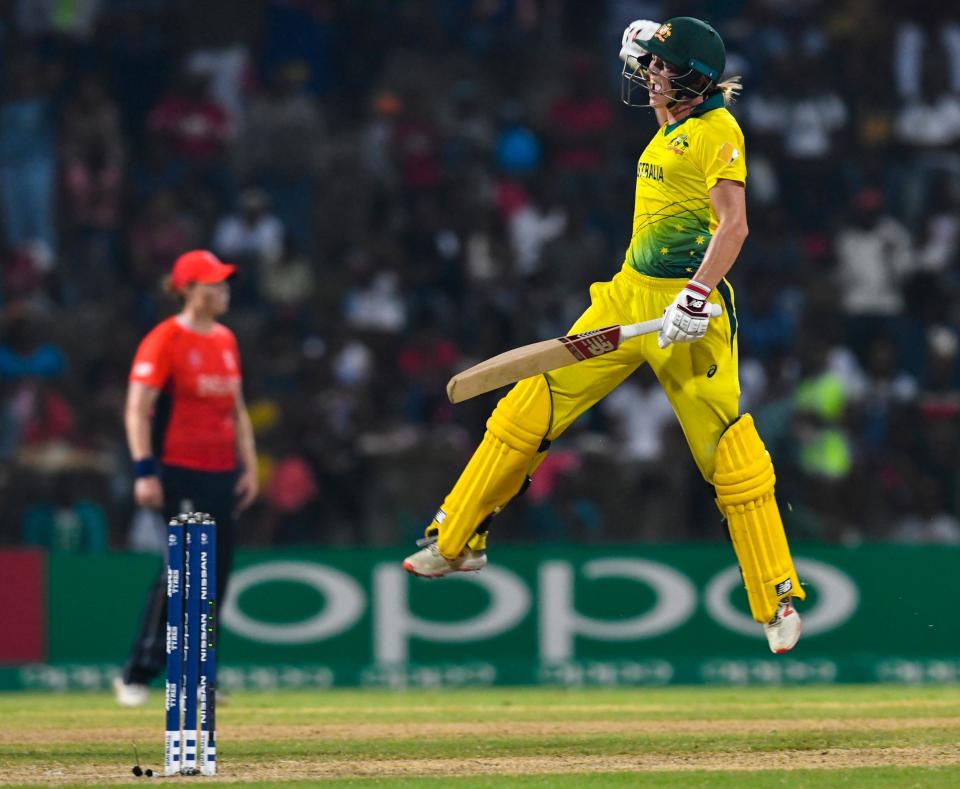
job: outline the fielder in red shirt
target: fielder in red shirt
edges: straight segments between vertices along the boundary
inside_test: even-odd
[[[134,465],[134,497],[138,506],[162,510],[166,520],[186,511],[209,512],[217,521],[217,599],[223,600],[232,559],[234,520],[257,497],[256,452],[252,426],[243,400],[240,356],[234,334],[217,320],[229,307],[229,279],[236,269],[207,251],[195,250],[178,257],[167,287],[182,298],[181,312],[157,325],[140,344],[131,368],[125,418],[128,443]],[[115,683],[117,701],[127,706],[139,706],[147,701],[147,685],[165,665],[166,589],[162,574],[151,591],[131,657]]]

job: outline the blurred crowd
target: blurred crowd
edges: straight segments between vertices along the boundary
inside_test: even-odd
[[[66,552],[157,548],[155,515],[133,510],[122,410],[130,361],[141,336],[175,309],[158,286],[177,254],[208,246],[241,269],[227,321],[241,342],[247,399],[257,434],[263,495],[240,525],[244,544],[383,545],[417,538],[477,441],[497,394],[452,407],[443,388],[452,371],[519,344],[563,334],[587,303],[587,286],[618,271],[630,236],[636,159],[656,129],[652,113],[619,104],[619,36],[632,19],[691,14],[713,22],[727,42],[729,74],[743,75],[744,95],[733,109],[746,133],[750,238],[730,278],[736,292],[744,409],[754,413],[777,466],[779,498],[793,540],[960,542],[960,53],[960,13],[948,3],[919,0],[898,6],[866,0],[605,0],[31,0],[0,1],[0,486],[0,544],[38,544]],[[711,491],[695,471],[668,403],[643,369],[557,441],[529,491],[498,517],[495,541],[596,542],[723,539]]]

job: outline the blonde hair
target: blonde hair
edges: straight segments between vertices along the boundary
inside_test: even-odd
[[[728,106],[734,103],[737,99],[742,89],[741,76],[734,76],[720,83],[715,87],[723,94],[724,105]]]

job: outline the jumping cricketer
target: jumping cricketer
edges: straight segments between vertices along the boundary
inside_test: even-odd
[[[485,564],[490,519],[526,487],[553,442],[580,416],[645,363],[649,364],[670,400],[703,478],[713,486],[740,566],[753,618],[762,625],[773,653],[788,652],[798,641],[802,625],[792,601],[806,597],[795,570],[775,497],[774,467],[750,415],[740,413],[735,295],[725,278],[747,237],[745,190],[747,172],[743,132],[726,107],[739,90],[738,80],[720,81],[726,62],[724,42],[708,23],[689,17],[675,17],[661,24],[639,19],[624,32],[622,98],[627,105],[653,108],[660,127],[637,163],[633,233],[621,270],[608,282],[597,282],[590,287],[591,304],[570,330],[572,334],[613,324],[629,324],[663,314],[662,331],[626,343],[611,353],[520,381],[502,398],[486,424],[484,438],[437,513],[417,551],[404,561],[405,570],[431,579],[459,571],[479,571]],[[711,320],[709,303],[722,304],[723,316]]]

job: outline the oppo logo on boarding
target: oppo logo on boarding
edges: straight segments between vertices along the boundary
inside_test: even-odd
[[[537,570],[536,591],[539,658],[556,662],[575,658],[576,637],[612,642],[655,638],[681,626],[693,615],[699,603],[697,587],[685,574],[666,564],[639,558],[602,558],[586,561],[577,569],[569,561],[543,561]],[[221,620],[228,629],[249,639],[270,644],[308,644],[340,635],[356,625],[367,609],[368,597],[362,585],[349,575],[326,565],[301,561],[277,561],[258,564],[233,573]],[[462,643],[486,640],[508,632],[522,622],[533,608],[534,596],[526,581],[507,568],[491,565],[478,574],[450,576],[443,584],[466,583],[481,586],[489,596],[485,610],[460,620],[431,620],[415,614],[409,606],[409,575],[395,563],[382,563],[374,567],[371,594],[374,659],[382,664],[406,662],[412,638],[437,643]],[[798,559],[795,563],[800,576],[809,580],[818,590],[818,602],[803,609],[805,638],[839,628],[856,611],[860,595],[851,577],[834,566],[810,559]],[[260,584],[279,581],[310,586],[324,598],[324,608],[301,621],[277,623],[255,619],[239,608],[239,596]],[[575,588],[599,579],[627,579],[652,589],[656,602],[647,610],[631,618],[602,619],[584,615],[575,608]],[[735,608],[730,597],[735,589],[742,595],[739,568],[734,564],[716,574],[705,586],[701,597],[708,615],[723,628],[754,638],[765,637],[751,617]]]

